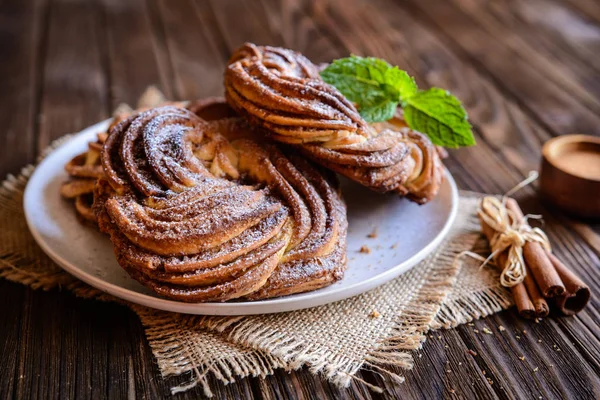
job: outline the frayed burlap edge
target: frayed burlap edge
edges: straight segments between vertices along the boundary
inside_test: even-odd
[[[186,328],[188,315],[171,313],[132,304],[128,304],[138,315],[145,329],[146,336],[163,377],[179,376],[186,373],[191,373],[188,382],[171,387],[171,394],[184,392],[200,385],[204,393],[208,398],[213,396],[207,376],[211,375],[226,385],[235,382],[237,378],[254,377],[264,377],[272,374],[275,369],[288,367],[283,361],[266,353],[249,349],[237,352],[233,355],[222,355],[213,359],[208,363],[194,364],[189,362],[196,357],[202,359],[201,355],[191,354],[198,350],[193,330]],[[213,341],[227,341],[223,338],[213,333],[205,333],[212,336]],[[238,345],[226,342],[228,346],[236,347]]]
[[[512,296],[509,291],[499,285],[491,287],[476,292],[472,292],[457,299],[445,301],[438,313],[430,325],[430,330],[447,329],[451,329],[457,326],[471,322],[494,314],[512,307],[514,303]]]
[[[509,291],[502,287],[491,287],[479,292],[472,293],[459,299],[450,301],[443,304],[435,319],[431,324],[431,329],[450,329],[460,325],[474,321],[502,311],[514,305],[512,297]]]

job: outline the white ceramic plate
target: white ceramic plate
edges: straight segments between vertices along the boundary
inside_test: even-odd
[[[66,162],[87,148],[87,143],[108,126],[107,120],[86,129],[62,145],[41,163],[29,181],[24,196],[24,209],[29,227],[36,241],[51,258],[67,271],[88,284],[122,299],[158,309],[184,313],[210,315],[243,315],[282,312],[317,306],[354,296],[379,286],[405,272],[427,256],[446,236],[455,217],[458,205],[458,193],[452,176],[447,172],[445,182],[436,198],[423,207],[396,196],[378,194],[346,180],[342,188],[348,207],[349,230],[348,235],[348,265],[344,279],[328,287],[311,292],[255,302],[203,303],[191,304],[160,298],[133,279],[117,264],[109,238],[92,228],[81,225],[75,217],[73,206],[59,196],[60,185],[68,178],[63,168]],[[368,254],[358,252],[364,244],[372,251]],[[375,229],[377,234],[375,238],[368,237]]]

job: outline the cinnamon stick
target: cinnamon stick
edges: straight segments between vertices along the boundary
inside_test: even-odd
[[[523,282],[528,293],[530,299],[532,303],[535,310],[535,318],[543,318],[549,315],[549,307],[547,302],[542,294],[541,294],[537,284],[531,274],[528,273],[525,277]]]
[[[551,298],[565,294],[565,287],[559,275],[554,267],[542,245],[536,242],[527,242],[523,248],[523,254],[528,272],[532,274],[544,298]],[[506,206],[514,215],[520,221],[525,217],[517,203],[514,199],[510,198],[506,202]]]
[[[519,314],[522,318],[532,319],[536,318],[536,312],[535,307],[528,293],[524,283],[520,283],[510,288],[513,298]],[[499,256],[498,262],[501,262]],[[545,302],[545,300],[541,299]]]
[[[566,292],[562,295],[555,298],[555,303],[559,311],[566,315],[573,315],[579,312],[586,306],[590,299],[591,295],[589,287],[582,281],[571,271],[554,255],[550,253],[548,256],[553,266],[557,272],[565,286]]]

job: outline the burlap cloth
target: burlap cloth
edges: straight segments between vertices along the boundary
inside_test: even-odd
[[[305,366],[337,385],[347,386],[360,368],[369,368],[400,381],[404,380],[398,371],[411,368],[413,361],[411,351],[419,348],[425,340],[427,330],[452,327],[505,309],[512,304],[509,293],[499,285],[497,273],[491,268],[480,269],[477,262],[466,257],[455,262],[456,254],[472,248],[480,238],[478,222],[475,213],[477,194],[461,192],[459,214],[448,238],[439,248],[416,267],[394,280],[374,290],[352,298],[316,308],[286,313],[244,317],[201,317],[158,311],[119,300],[87,285],[63,271],[47,257],[35,243],[26,226],[22,205],[24,186],[35,167],[31,166],[24,169],[19,177],[9,176],[0,189],[0,270],[0,277],[25,284],[35,289],[58,289],[71,291],[78,296],[122,303],[130,307],[139,315],[160,371],[165,378],[185,374],[189,375],[189,383],[172,387],[174,394],[201,384],[207,397],[211,395],[207,377],[212,374],[225,384],[248,376],[264,376],[279,368],[293,369]],[[59,139],[46,153],[60,144]]]

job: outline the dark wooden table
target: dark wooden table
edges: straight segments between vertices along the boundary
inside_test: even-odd
[[[352,54],[380,56],[414,74],[421,87],[435,85],[449,89],[465,103],[477,133],[478,147],[451,152],[446,164],[462,189],[502,194],[538,166],[541,144],[553,136],[570,133],[600,134],[600,2],[593,0],[438,0],[311,1],[72,0],[2,0],[0,10],[0,174],[16,173],[53,139],[106,118],[119,102],[133,103],[148,84],[156,84],[172,99],[188,99],[221,94],[223,68],[230,52],[245,41],[284,46],[299,50],[317,63]],[[513,309],[453,330],[436,332],[425,344],[404,384],[391,383],[368,371],[358,376],[387,390],[379,396],[358,385],[342,391],[304,370],[289,374],[281,371],[265,379],[247,379],[228,386],[214,383],[217,398],[441,398],[600,398],[600,235],[600,227],[572,219],[539,203],[532,187],[520,193],[525,211],[542,213],[556,253],[590,284],[596,296],[586,310],[574,318],[548,318],[537,324],[519,319]],[[161,378],[137,316],[122,306],[78,299],[66,292],[40,292],[0,280],[0,398],[74,398],[169,397],[168,385]],[[199,397],[200,389],[177,397]],[[467,348],[478,352],[477,358],[467,353]],[[487,326],[495,335],[480,333]],[[508,330],[498,335],[500,324]]]

